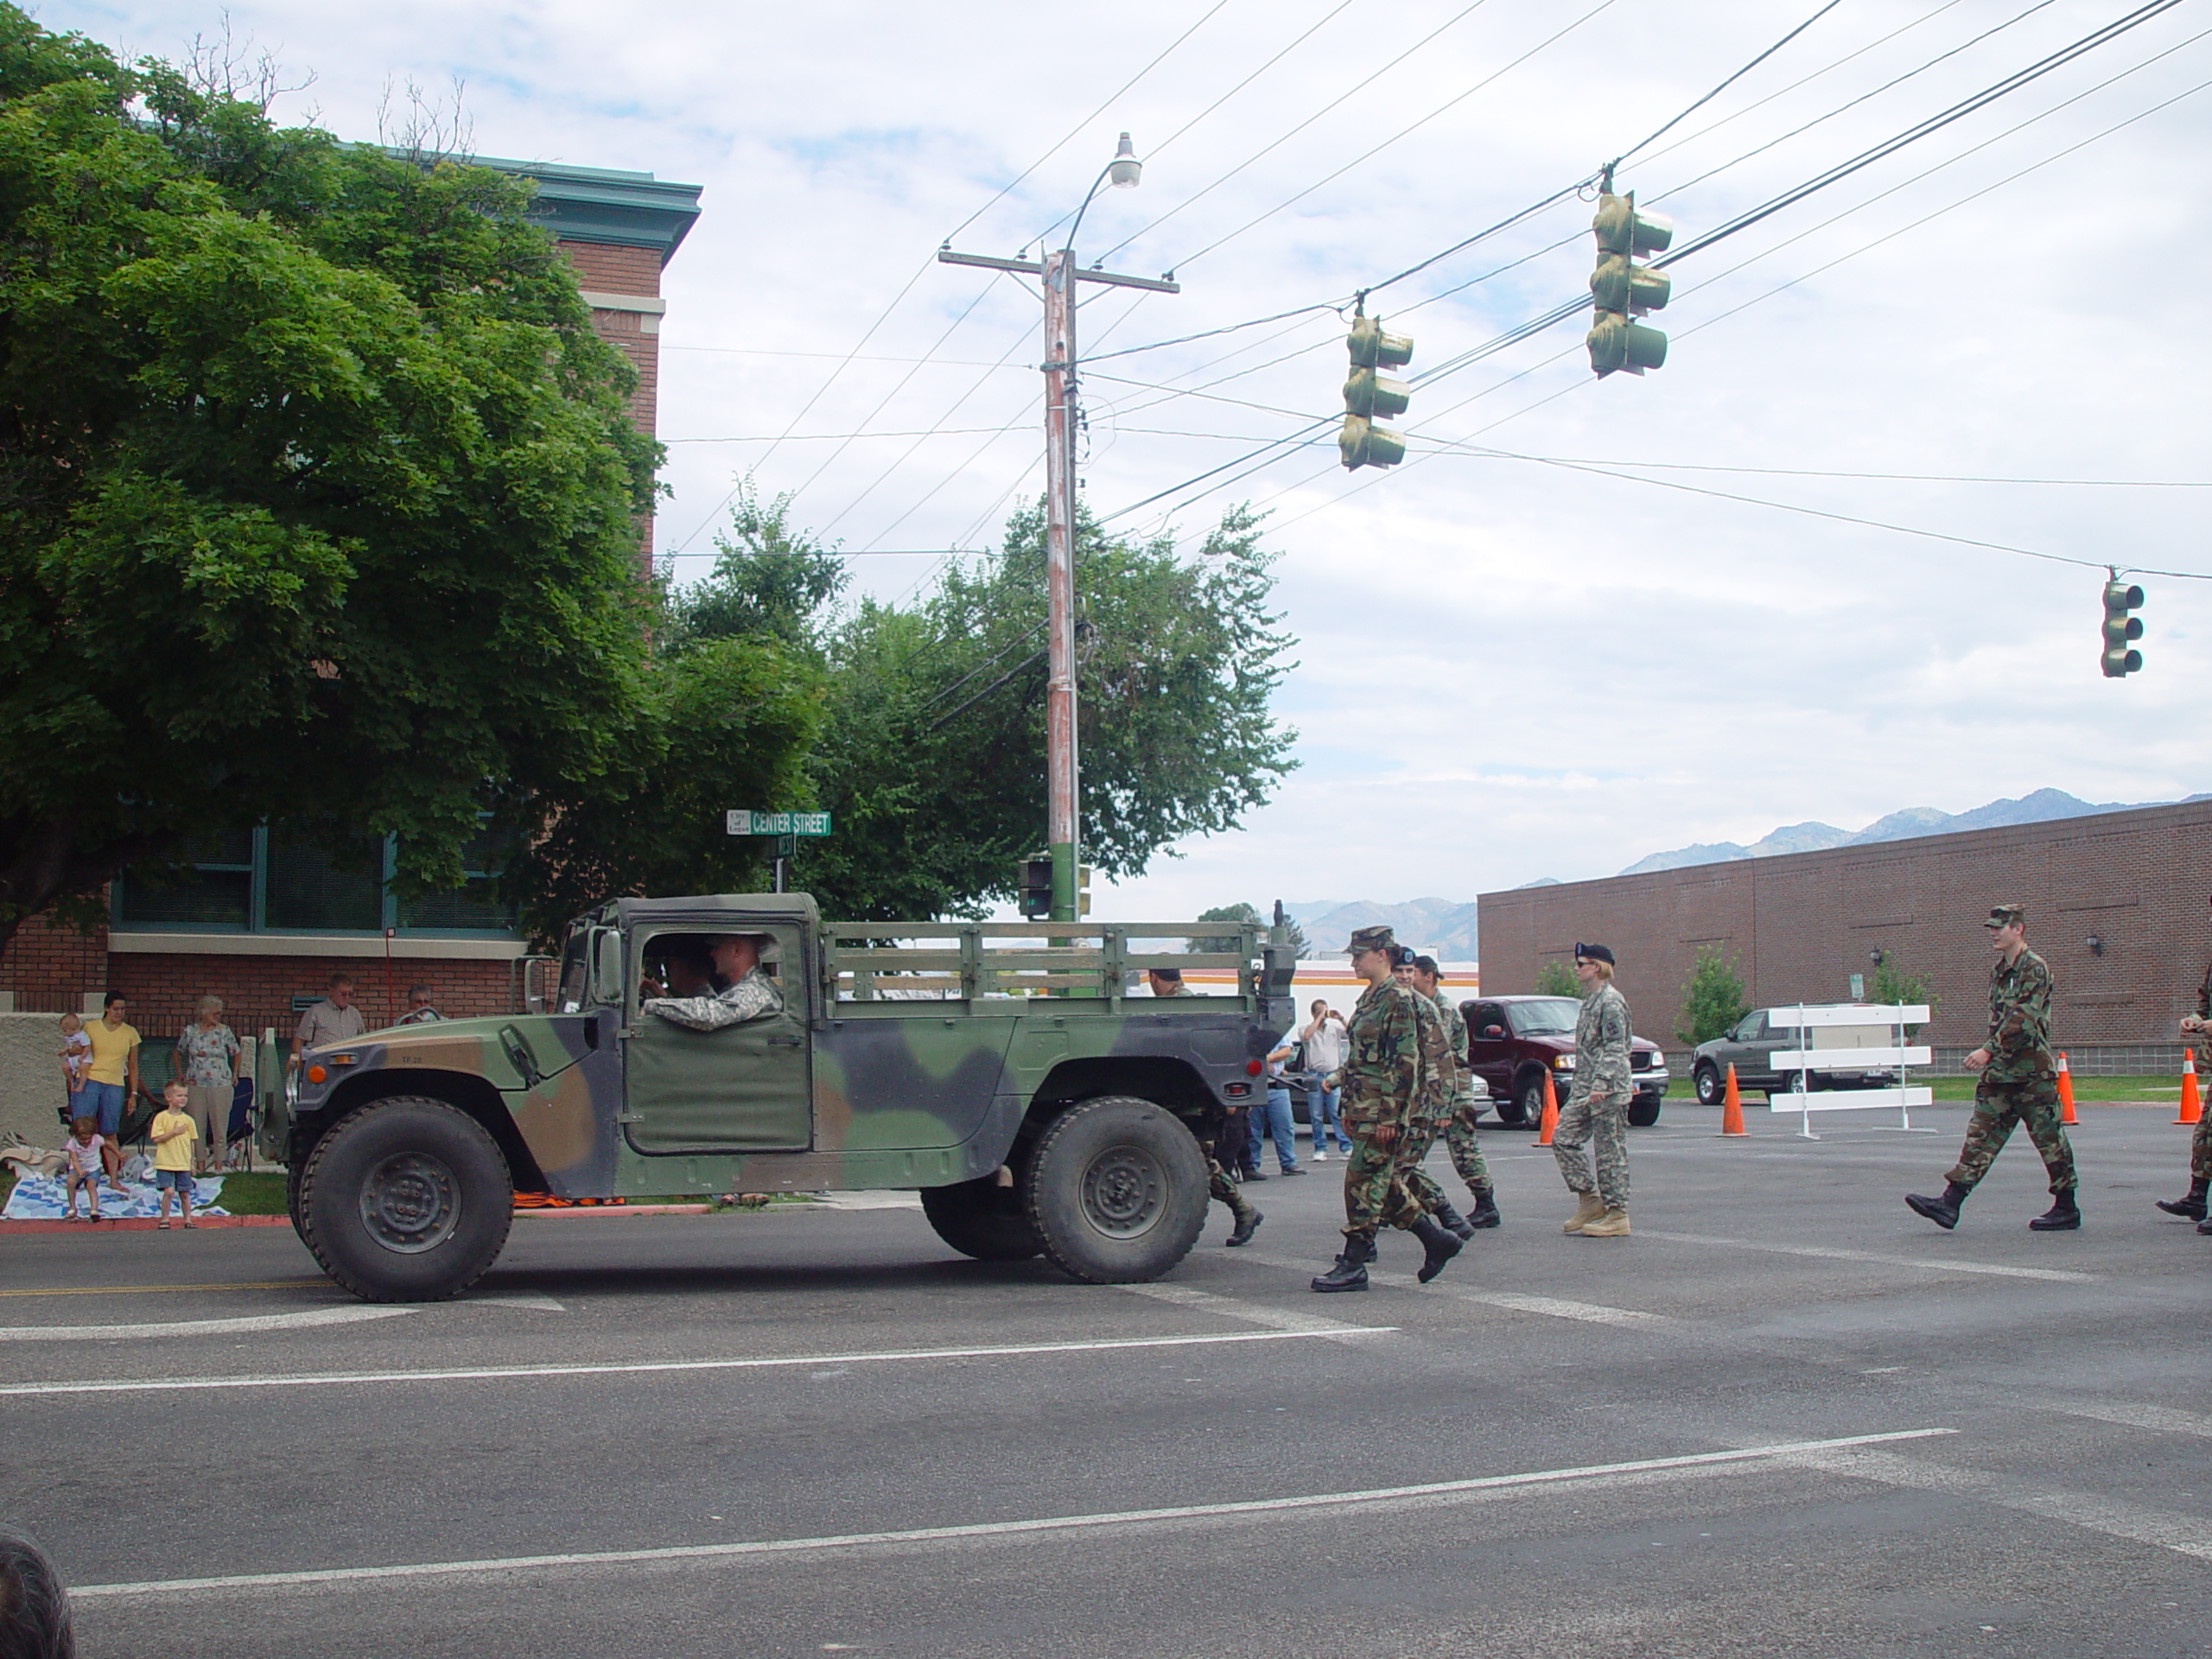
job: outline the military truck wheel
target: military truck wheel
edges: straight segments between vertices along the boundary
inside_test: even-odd
[[[344,1118],[319,1140],[308,1157],[302,1180],[302,1236],[332,1278],[368,1301],[429,1301],[452,1297],[475,1281],[499,1256],[512,1222],[512,1175],[494,1140],[474,1119],[443,1101],[397,1096],[374,1103]]]
[[[1093,1283],[1141,1282],[1159,1278],[1180,1262],[1199,1236],[1210,1198],[1206,1160],[1192,1134],[1175,1116],[1151,1101],[1108,1096],[1084,1103],[1052,1122],[1039,1138],[1025,1173],[1022,1202],[1046,1255],[1065,1273]]]
[[[1039,1255],[1044,1248],[1013,1186],[999,1186],[995,1176],[946,1186],[924,1189],[919,1195],[925,1215],[940,1238],[950,1247],[975,1259],[989,1262],[1022,1262]]]

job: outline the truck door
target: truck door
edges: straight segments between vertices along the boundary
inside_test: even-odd
[[[626,1131],[631,1146],[643,1154],[808,1150],[812,1145],[810,1022],[814,989],[808,967],[804,929],[790,923],[720,917],[691,924],[664,925],[636,943],[633,966],[654,959],[654,937],[734,931],[766,935],[761,962],[780,990],[784,1007],[778,1012],[709,1033],[692,1030],[645,1011],[632,986],[625,1056]]]

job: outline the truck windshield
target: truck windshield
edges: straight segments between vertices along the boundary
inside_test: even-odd
[[[1541,998],[1508,1005],[1507,1012],[1513,1030],[1517,1036],[1571,1034],[1574,1030],[1580,1003],[1566,998]]]

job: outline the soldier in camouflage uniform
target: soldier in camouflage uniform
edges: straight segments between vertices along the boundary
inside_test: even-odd
[[[1441,1187],[1426,1171],[1424,1160],[1439,1135],[1446,1133],[1472,1101],[1465,1022],[1458,1009],[1438,991],[1434,960],[1402,948],[1394,976],[1428,1004],[1437,1018],[1433,1048],[1436,1082],[1412,1132],[1402,1145],[1401,1180],[1410,1198],[1463,1242],[1472,1236],[1474,1224],[1457,1212]],[[1433,1042],[1427,1036],[1427,1020],[1424,1014],[1425,1045]]]
[[[1630,1075],[1631,1025],[1626,1001],[1612,983],[1615,955],[1606,945],[1575,944],[1574,970],[1584,988],[1583,1004],[1576,1022],[1574,1078],[1554,1131],[1554,1151],[1566,1184],[1578,1195],[1578,1209],[1562,1229],[1567,1234],[1594,1237],[1626,1236],[1630,1231],[1627,1206],[1630,1187],[1626,1144],[1627,1109],[1634,1090]],[[1583,1148],[1594,1143],[1595,1182]]]
[[[2049,1174],[2052,1208],[2029,1223],[2033,1230],[2072,1230],[2081,1227],[2074,1160],[2063,1129],[2049,1027],[2052,979],[2045,961],[2024,945],[2024,909],[2016,904],[1993,906],[1986,923],[1999,959],[1993,965],[1990,986],[1990,1036],[1985,1046],[1966,1058],[1966,1065],[1981,1071],[1964,1146],[1940,1198],[1908,1194],[1909,1207],[1948,1230],[1956,1226],[1961,1205],[1987,1170],[2017,1124],[2024,1122]]]
[[[2208,1219],[2208,1194],[2212,1192],[2212,1110],[2202,1114],[2191,1140],[2190,1185],[2187,1197],[2178,1201],[2157,1200],[2158,1208],[2167,1213],[2197,1222],[2197,1232],[2212,1236],[2212,1219]],[[2197,994],[2196,1014],[2183,1018],[2181,1028],[2195,1046],[2196,1071],[2202,1076],[2212,1059],[2212,969],[2209,969]]]
[[[1444,1135],[1454,1169],[1467,1184],[1475,1202],[1473,1214],[1461,1218],[1447,1202],[1431,1206],[1442,1224],[1466,1240],[1478,1229],[1498,1227],[1503,1220],[1496,1206],[1493,1183],[1477,1137],[1476,1122],[1480,1110],[1471,1060],[1469,1033],[1459,1004],[1442,989],[1442,976],[1433,957],[1415,957],[1410,982],[1415,990],[1432,998],[1441,1014],[1454,1068],[1454,1088],[1451,1112],[1445,1123]]]
[[[1356,931],[1348,950],[1355,973],[1369,982],[1349,1021],[1347,1055],[1341,1071],[1344,1126],[1355,1141],[1345,1168],[1345,1246],[1331,1269],[1311,1282],[1319,1292],[1363,1290],[1368,1285],[1367,1266],[1376,1259],[1375,1236],[1382,1223],[1413,1233],[1424,1245],[1426,1258],[1418,1277],[1427,1283],[1462,1246],[1459,1238],[1442,1227],[1410,1196],[1401,1177],[1404,1141],[1425,1109],[1424,1090],[1432,1087],[1442,1026],[1432,1018],[1424,1050],[1421,1010],[1433,1007],[1392,976],[1398,951],[1389,928],[1378,926]]]
[[[718,934],[707,942],[712,969],[727,982],[721,990],[712,995],[648,998],[640,1004],[645,1012],[690,1029],[710,1033],[779,1012],[783,1006],[782,993],[760,964],[760,951],[768,942],[768,935],[749,934]]]
[[[1230,1247],[1239,1247],[1249,1242],[1264,1216],[1243,1197],[1218,1158],[1219,1144],[1201,1147],[1207,1158],[1210,1197],[1230,1209],[1235,1225],[1225,1243]],[[1189,995],[1179,969],[1148,969],[1149,986],[1154,997],[1171,997]],[[1231,1114],[1234,1133],[1230,1144],[1238,1144],[1246,1132],[1242,1112]]]

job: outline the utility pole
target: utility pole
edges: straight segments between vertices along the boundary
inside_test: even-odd
[[[942,245],[937,256],[941,263],[1003,270],[1040,277],[1044,306],[1046,470],[1046,570],[1048,614],[1047,748],[1047,840],[1052,868],[1051,920],[1071,922],[1079,919],[1079,769],[1075,647],[1074,547],[1076,519],[1075,443],[1079,423],[1076,315],[1081,282],[1178,295],[1180,285],[1167,276],[1156,279],[1077,268],[1073,245],[1085,211],[1102,184],[1131,188],[1142,173],[1127,132],[1121,134],[1116,156],[1100,175],[1076,215],[1065,247],[1036,261],[959,253]]]

